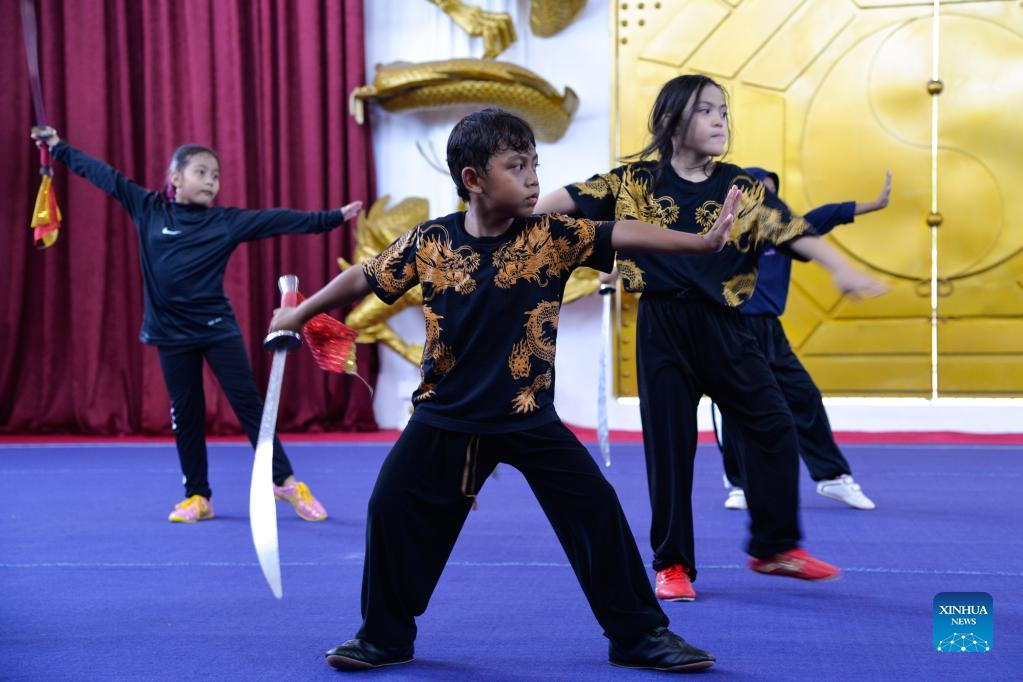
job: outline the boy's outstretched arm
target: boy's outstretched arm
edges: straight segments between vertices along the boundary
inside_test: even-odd
[[[372,292],[361,265],[354,265],[347,269],[310,297],[294,308],[280,308],[275,310],[270,326],[270,331],[285,329],[301,333],[303,325],[317,315],[362,299]]]
[[[563,186],[541,197],[534,207],[534,214],[538,214],[557,213],[567,215],[575,215],[578,211],[578,206],[569,193]]]
[[[836,287],[844,293],[860,299],[876,297],[890,290],[889,286],[852,266],[840,252],[821,238],[814,236],[803,236],[789,242],[789,248],[795,253],[818,263],[828,270]]]
[[[731,186],[714,224],[708,232],[699,235],[670,230],[637,220],[616,221],[612,235],[612,245],[615,250],[687,254],[709,254],[719,252],[726,244],[742,194],[737,187]]]

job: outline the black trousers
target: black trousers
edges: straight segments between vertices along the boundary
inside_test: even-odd
[[[747,553],[764,559],[797,546],[801,536],[798,515],[798,461],[794,423],[783,395],[755,338],[748,332],[737,310],[709,302],[661,298],[644,295],[640,301],[637,328],[637,361],[640,404],[652,515],[651,536],[655,571],[680,563],[695,580],[696,564],[691,496],[697,439],[697,404],[704,393],[734,416],[747,448],[742,463],[751,522]]]
[[[256,445],[262,413],[263,403],[260,392],[256,385],[248,354],[240,336],[233,336],[204,346],[183,348],[162,346],[157,349],[163,375],[170,395],[172,423],[181,467],[185,480],[185,497],[197,494],[209,498],[212,494],[208,478],[208,465],[205,435],[205,400],[203,388],[203,360],[207,362],[225,393],[249,440]],[[275,436],[273,460],[273,481],[279,486],[294,472],[279,440]]]
[[[556,422],[519,432],[477,436],[443,430],[414,421],[409,423],[383,464],[369,502],[362,593],[363,624],[357,636],[381,647],[406,647],[414,641],[417,631],[414,619],[425,610],[473,502],[462,489],[472,492],[486,480],[498,462],[507,463],[523,473],[560,541],[605,636],[628,645],[651,629],[669,623],[650,587],[638,549],[616,495],[585,448],[563,424]]]
[[[814,481],[833,479],[843,475],[851,475],[850,467],[835,441],[819,389],[791,348],[780,320],[773,316],[744,316],[747,328],[756,337],[792,413],[798,436],[798,450]],[[721,446],[726,476],[733,486],[744,487],[740,459],[742,453],[741,432],[735,419],[722,410],[722,431]]]

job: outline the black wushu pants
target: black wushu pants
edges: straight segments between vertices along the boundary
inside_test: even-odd
[[[644,294],[640,300],[637,328],[637,357],[640,403],[648,481],[652,510],[651,538],[655,571],[680,563],[694,580],[696,573],[692,504],[693,468],[697,442],[697,405],[703,393],[708,395],[728,414],[742,438],[745,453],[741,459],[751,522],[747,553],[765,559],[798,546],[801,535],[798,517],[798,463],[796,430],[786,400],[759,346],[737,310],[708,301],[660,297]]]
[[[384,461],[369,502],[362,593],[363,624],[357,636],[379,647],[408,647],[417,634],[415,617],[423,614],[473,503],[475,493],[500,461],[520,470],[555,531],[591,607],[607,638],[629,645],[653,628],[669,623],[651,589],[637,546],[615,493],[588,452],[560,420],[519,432],[477,435],[448,431],[412,420]]]
[[[205,434],[205,399],[203,387],[203,363],[208,363],[240,422],[245,433],[254,446],[257,442],[263,407],[261,394],[256,384],[246,348],[240,335],[229,337],[200,346],[159,346],[158,351],[163,376],[170,395],[172,423],[181,467],[185,480],[186,498],[197,494],[210,499],[212,493],[208,478],[208,464]],[[294,472],[279,439],[275,435],[273,455],[273,482],[279,486]]]
[[[792,349],[779,319],[774,316],[757,316],[747,315],[742,317],[748,329],[756,338],[792,412],[798,436],[799,452],[814,481],[828,480],[851,474],[851,468],[835,441],[820,391]],[[741,465],[742,435],[734,420],[722,412],[722,441],[721,446],[726,476],[733,486],[744,487]]]

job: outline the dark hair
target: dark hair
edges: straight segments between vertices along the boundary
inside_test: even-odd
[[[628,157],[631,161],[647,161],[656,156],[657,166],[654,172],[656,178],[670,163],[674,150],[673,138],[677,136],[684,141],[688,134],[692,119],[692,111],[688,117],[683,117],[683,113],[690,100],[695,101],[706,86],[715,86],[721,90],[727,106],[727,94],[721,85],[708,76],[697,74],[687,74],[675,78],[667,82],[661,89],[654,104],[648,125],[652,138],[651,142],[639,152]],[[729,153],[726,147],[725,154]],[[729,146],[731,141],[729,134]]]
[[[507,150],[528,152],[535,148],[535,137],[529,124],[521,118],[497,108],[487,108],[464,117],[456,124],[449,136],[447,144],[447,163],[451,177],[456,186],[459,197],[465,201],[469,201],[469,193],[462,180],[461,173],[465,167],[475,168],[480,175],[485,176],[490,157]]]
[[[194,144],[186,144],[177,148],[172,155],[170,163],[167,172],[168,178],[166,186],[166,193],[169,200],[174,202],[174,188],[168,177],[175,172],[181,172],[188,164],[191,158],[199,154],[207,154],[216,159],[218,166],[221,164],[220,158],[216,151],[211,148],[202,145]]]

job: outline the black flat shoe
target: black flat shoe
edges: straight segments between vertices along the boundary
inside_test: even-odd
[[[366,670],[384,666],[406,663],[413,660],[414,649],[411,645],[406,648],[391,648],[385,649],[379,648],[364,640],[358,639],[351,639],[342,644],[335,647],[326,652],[327,663],[337,670],[351,671]]]
[[[629,646],[623,646],[612,641],[609,644],[609,663],[620,667],[650,669],[667,672],[693,672],[711,667],[716,660],[714,656],[689,644],[681,637],[664,627],[658,627],[648,633],[637,642]]]

